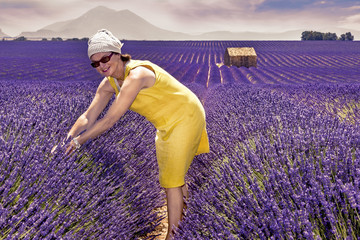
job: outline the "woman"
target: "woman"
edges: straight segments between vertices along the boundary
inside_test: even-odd
[[[209,152],[209,145],[206,131],[205,114],[204,108],[196,95],[160,67],[148,61],[132,60],[130,56],[121,54],[122,43],[107,30],[103,29],[90,38],[88,44],[88,55],[92,63],[91,64],[104,78],[98,87],[95,97],[89,107],[77,120],[69,132],[68,137],[72,139],[67,147],[66,154],[70,153],[88,140],[96,137],[112,127],[128,109],[132,110],[144,116],[156,127],[157,131],[155,140],[156,144],[156,154],[159,167],[159,179],[161,186],[165,188],[168,213],[168,226],[167,240],[172,236],[173,226],[177,227],[182,215],[184,204],[183,198],[189,197],[185,182],[184,177],[195,155]],[[114,93],[116,97],[105,116],[101,120],[95,121],[107,105]]]

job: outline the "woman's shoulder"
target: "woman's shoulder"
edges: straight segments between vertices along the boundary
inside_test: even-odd
[[[137,60],[131,59],[126,65],[127,67],[131,69],[135,68],[139,66],[155,66],[157,65],[148,60]]]
[[[147,60],[135,60],[131,59],[128,63],[126,63],[125,77],[126,77],[131,73],[129,72],[137,68],[138,70],[142,68],[141,67],[152,70],[154,73],[155,71],[155,65],[149,61]]]
[[[105,76],[101,82],[98,87],[98,91],[104,91],[108,92],[115,93],[115,92],[114,88],[113,88],[109,78],[106,77]]]

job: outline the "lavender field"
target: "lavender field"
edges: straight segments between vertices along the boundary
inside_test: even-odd
[[[360,239],[360,42],[316,41],[186,41],[177,42],[156,41],[125,41],[123,52],[131,54],[134,59],[147,59],[159,64],[196,93],[203,103],[206,111],[211,153],[196,156],[188,174],[190,195],[186,212],[175,239]],[[62,153],[50,154],[50,150],[63,139],[76,119],[89,106],[101,77],[89,64],[86,42],[77,41],[55,42],[4,42],[0,43],[0,188],[0,239],[157,239],[154,231],[164,217],[155,210],[164,205],[164,193],[158,182],[154,139],[156,130],[144,118],[130,111],[110,130],[103,135],[85,144],[80,150],[69,157],[64,157]],[[237,68],[222,65],[226,47],[254,47],[258,56],[257,68]]]

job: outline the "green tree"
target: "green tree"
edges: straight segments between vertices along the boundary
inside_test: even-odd
[[[28,39],[26,37],[22,36],[15,38],[14,41],[25,41]]]
[[[352,32],[348,32],[345,34],[341,34],[340,38],[339,39],[339,40],[344,41],[352,41],[354,40],[354,36],[350,33]]]
[[[345,39],[348,41],[353,41],[354,40],[354,36],[350,33],[352,32],[347,32],[345,35]]]
[[[316,30],[313,34],[314,38],[313,40],[323,40],[323,33],[319,32],[316,32]]]
[[[314,31],[304,31],[302,34],[302,35],[301,39],[304,40],[324,40],[323,37],[324,34],[320,32]]]
[[[331,32],[323,33],[315,31],[305,31],[303,32],[302,33],[301,40],[335,40],[348,41],[352,41],[354,40],[354,36],[350,32],[344,33],[346,34],[341,34],[339,38],[337,37],[336,33],[329,33]]]
[[[305,31],[303,32],[302,33],[301,40],[305,41],[303,40],[309,40],[310,36],[311,36],[311,32],[309,31]]]
[[[59,37],[55,38],[52,38],[51,41],[63,41],[63,39]]]
[[[336,34],[337,33],[333,33],[327,32],[329,33],[324,33],[323,36],[323,40],[337,40],[338,38]]]

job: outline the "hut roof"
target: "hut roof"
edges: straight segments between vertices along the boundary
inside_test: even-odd
[[[250,47],[243,47],[239,48],[227,48],[227,49],[229,56],[256,56],[256,53],[254,48]]]

